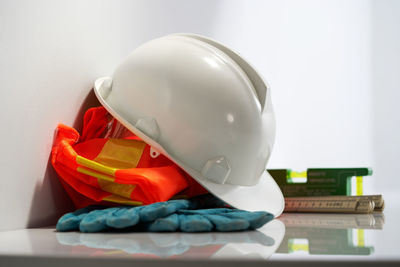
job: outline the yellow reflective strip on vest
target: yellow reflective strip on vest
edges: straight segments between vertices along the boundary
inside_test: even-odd
[[[135,189],[136,185],[130,184],[119,184],[114,182],[110,182],[105,180],[98,179],[98,183],[102,190],[120,196],[130,199],[132,191]]]
[[[103,198],[103,200],[112,202],[117,203],[129,205],[138,206],[143,205],[143,203],[138,201],[134,201],[121,197],[114,195],[113,195]]]
[[[109,139],[104,145],[101,151],[94,160],[99,163],[116,169],[121,169],[136,168],[139,162],[146,144],[142,141],[138,140],[120,139]]]
[[[116,179],[114,177],[106,175],[106,174],[99,173],[95,171],[82,167],[78,167],[77,170],[79,172],[87,175],[92,176],[99,179],[111,182],[112,182]]]
[[[137,140],[119,139],[109,139],[104,145],[102,149],[95,159],[90,160],[81,156],[76,156],[76,162],[83,167],[78,167],[76,171],[97,178],[99,187],[104,191],[113,194],[113,195],[103,199],[105,200],[117,203],[129,205],[142,205],[142,202],[134,201],[130,199],[132,193],[136,186],[132,184],[119,184],[115,182],[115,172],[119,169],[136,168],[140,160],[146,144],[142,141]]]
[[[109,175],[114,176],[117,169],[116,168],[112,168],[96,162],[92,160],[90,160],[78,155],[76,158],[76,161],[78,164],[93,170],[98,171],[105,174]]]

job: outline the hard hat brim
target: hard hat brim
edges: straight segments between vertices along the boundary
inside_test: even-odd
[[[238,209],[250,211],[266,211],[272,214],[276,217],[282,213],[284,208],[284,199],[281,191],[275,181],[267,171],[264,171],[259,181],[256,185],[250,186],[243,186],[227,184],[217,184],[206,179],[195,179],[210,192],[230,205]],[[191,175],[190,171],[186,170]]]
[[[112,79],[108,77],[104,77],[96,80],[94,86],[94,90],[97,97],[100,102],[114,118],[121,122],[124,126],[156,150],[174,162],[190,175],[211,193],[235,208],[250,211],[266,211],[272,214],[276,217],[280,215],[284,208],[284,199],[281,191],[275,181],[267,171],[264,171],[258,183],[252,186],[244,186],[228,184],[218,184],[208,180],[195,170],[189,168],[184,164],[164,150],[162,146],[153,140],[122,117],[107,103],[106,99],[112,87]]]

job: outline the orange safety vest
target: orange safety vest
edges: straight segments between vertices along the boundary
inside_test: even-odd
[[[111,206],[119,204],[130,205],[145,205],[162,201],[166,201],[174,197],[190,197],[208,192],[178,166],[162,154],[155,158],[150,157],[150,147],[140,139],[124,127],[102,107],[88,109],[84,116],[82,135],[80,136],[77,130],[62,124],[58,124],[52,149],[51,162],[60,178],[62,184],[77,208],[95,204]]]

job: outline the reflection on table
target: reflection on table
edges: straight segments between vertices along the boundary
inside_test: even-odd
[[[216,232],[208,233],[119,233],[112,232],[102,233],[84,233],[74,232],[56,233],[56,237],[59,244],[63,245],[72,246],[71,253],[76,255],[81,253],[86,249],[92,249],[92,255],[99,256],[105,256],[127,254],[135,257],[186,258],[184,257],[219,258],[245,257],[256,258],[267,258],[273,254],[279,246],[283,238],[285,231],[285,227],[280,220],[275,220],[256,231],[220,233]]]
[[[378,230],[383,229],[384,218],[382,213],[366,214],[303,214],[287,213],[278,218],[285,224],[286,228],[285,236],[276,253],[306,253],[314,255],[371,255],[375,247],[366,245],[365,234],[365,229],[373,229]]]

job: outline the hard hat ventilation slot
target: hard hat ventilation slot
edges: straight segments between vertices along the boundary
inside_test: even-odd
[[[100,78],[95,81],[95,87],[98,88],[98,91],[103,99],[107,99],[112,89],[112,79],[108,77],[102,77],[104,78]]]
[[[226,181],[231,171],[231,168],[229,163],[225,157],[224,156],[220,156],[213,159],[208,160],[202,169],[201,174],[206,178],[209,180],[219,184],[224,184]]]
[[[140,118],[135,125],[135,127],[145,134],[147,136],[153,140],[153,141],[157,141],[160,135],[160,131],[157,123],[155,119],[150,117],[145,117],[147,118]]]

